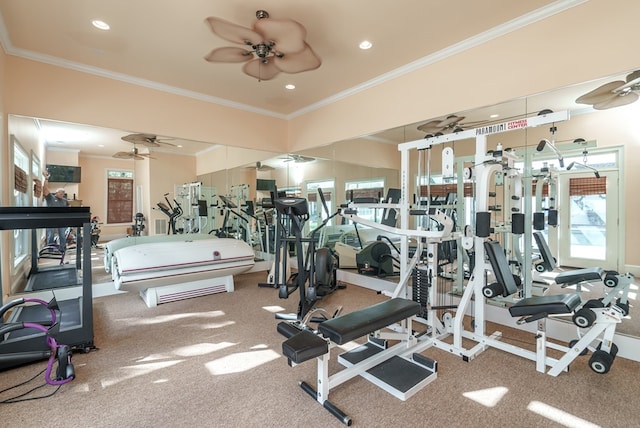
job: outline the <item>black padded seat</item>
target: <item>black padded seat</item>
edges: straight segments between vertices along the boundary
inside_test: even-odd
[[[600,267],[594,267],[590,268],[578,269],[559,273],[555,278],[555,282],[560,285],[566,286],[571,285],[577,284],[584,281],[602,281],[605,270]]]
[[[530,316],[540,314],[570,314],[582,303],[579,295],[575,293],[569,293],[571,294],[550,295],[530,297],[520,300],[508,309],[512,317]]]
[[[329,349],[327,341],[321,337],[308,330],[302,330],[297,334],[293,335],[282,344],[283,355],[293,362],[299,364],[310,359],[318,357],[327,353]]]
[[[357,311],[346,314],[323,322],[318,325],[318,330],[323,336],[328,338],[336,344],[341,345],[405,319],[418,314],[421,308],[419,303],[409,300],[401,298],[394,298]]]

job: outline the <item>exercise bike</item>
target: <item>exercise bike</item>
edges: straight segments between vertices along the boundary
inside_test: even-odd
[[[57,343],[55,336],[59,331],[60,325],[58,317],[60,310],[55,297],[49,302],[34,298],[22,298],[13,300],[0,307],[0,341],[4,341],[8,333],[25,329],[32,329],[37,330],[45,334],[45,339],[48,349],[44,351],[40,350],[5,353],[0,353],[0,363],[4,366],[14,366],[27,363],[40,358],[48,358],[45,374],[45,382],[50,385],[63,385],[75,379],[75,370],[71,361],[72,353],[69,346]],[[48,320],[29,322],[14,322],[4,323],[5,315],[9,310],[24,304],[39,304],[44,306],[49,310],[50,316]],[[57,367],[53,376],[54,367],[57,362]]]
[[[129,236],[141,236],[142,232],[146,229],[144,224],[145,218],[143,213],[138,212],[134,216],[134,222],[131,227],[131,235]]]
[[[325,296],[346,287],[338,284],[336,277],[337,259],[329,248],[317,248],[318,240],[318,234],[339,211],[330,215],[321,189],[318,189],[320,199],[327,216],[307,237],[303,237],[304,226],[309,217],[308,203],[305,198],[279,198],[274,201],[280,232],[276,238],[277,244],[274,278],[281,278],[280,271],[286,272],[288,262],[287,251],[279,251],[293,242],[296,254],[297,270],[286,282],[274,285],[279,289],[279,297],[285,299],[298,290],[300,296],[300,300],[297,314],[276,314],[276,319],[295,320],[305,323],[316,301]],[[323,322],[327,317],[311,318],[311,322]],[[283,220],[289,220],[289,229],[285,225]],[[303,248],[307,245],[306,252]]]

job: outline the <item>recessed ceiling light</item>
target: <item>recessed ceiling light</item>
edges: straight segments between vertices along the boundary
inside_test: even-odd
[[[285,85],[285,88],[289,90],[292,90],[296,88],[297,87],[293,84],[289,84]]]
[[[104,147],[104,144],[99,144],[98,147],[102,147],[100,148]]]
[[[359,45],[360,49],[365,50],[369,49],[372,47],[372,43],[370,41],[364,40],[366,41],[362,41]]]
[[[101,30],[109,30],[110,28],[109,24],[101,20],[92,20],[92,25],[97,28]]]
[[[184,146],[180,144],[177,145],[178,148],[182,148]]]
[[[499,116],[499,114],[491,114],[489,117],[493,119],[494,118],[500,117]]]

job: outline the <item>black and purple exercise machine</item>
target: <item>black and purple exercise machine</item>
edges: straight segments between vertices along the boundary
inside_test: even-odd
[[[55,297],[48,302],[34,298],[21,298],[13,300],[0,307],[0,342],[4,341],[7,333],[28,329],[36,330],[44,334],[44,339],[47,346],[47,350],[35,350],[0,354],[0,360],[3,366],[15,366],[32,362],[39,359],[48,359],[45,371],[45,380],[48,385],[61,385],[72,381],[75,377],[74,367],[71,361],[72,353],[69,345],[59,344],[54,336],[59,332],[60,324],[59,316],[60,310]],[[49,319],[40,321],[3,323],[4,316],[9,310],[25,304],[39,304],[48,309],[50,315]],[[51,374],[57,361],[55,376]]]

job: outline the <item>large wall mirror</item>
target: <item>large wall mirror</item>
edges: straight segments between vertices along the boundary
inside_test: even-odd
[[[9,129],[24,147],[27,154],[31,150],[44,167],[50,163],[82,167],[82,182],[78,184],[63,183],[69,196],[89,205],[102,222],[102,237],[107,239],[125,236],[130,233],[134,222],[112,224],[108,219],[108,171],[133,174],[134,211],[144,214],[145,235],[165,234],[169,227],[169,218],[157,204],[180,203],[184,212],[174,225],[181,232],[217,233],[251,240],[256,249],[268,255],[273,252],[273,243],[262,237],[273,220],[270,203],[272,185],[287,194],[308,198],[313,216],[310,225],[317,224],[325,214],[316,197],[318,186],[327,196],[330,211],[355,198],[385,198],[390,190],[400,188],[400,155],[397,144],[424,138],[428,134],[455,132],[456,128],[469,129],[535,115],[543,110],[570,111],[570,120],[548,126],[530,128],[489,137],[489,150],[500,145],[514,149],[529,161],[529,175],[543,163],[558,169],[558,189],[569,188],[569,178],[593,176],[590,166],[615,177],[620,186],[608,185],[606,200],[616,199],[615,210],[606,213],[623,232],[606,237],[607,248],[613,248],[616,268],[622,271],[640,267],[640,254],[628,237],[640,235],[640,227],[632,221],[640,203],[632,197],[633,183],[640,181],[640,169],[633,164],[640,155],[640,102],[610,108],[606,105],[577,104],[577,98],[610,81],[625,82],[630,71],[624,71],[617,75],[469,111],[445,112],[441,116],[295,153],[277,153],[216,145],[212,142],[187,141],[175,136],[158,136],[157,144],[133,143],[121,140],[124,135],[142,133],[146,130],[113,130],[77,125],[80,135],[73,143],[66,137],[47,137],[45,150],[41,148],[41,131],[55,122],[17,116],[9,116]],[[583,206],[578,222],[569,217],[557,227],[567,227],[569,236],[585,244],[602,238],[603,230],[603,203],[600,196],[581,199],[567,194],[569,206]],[[469,162],[475,151],[474,141],[461,141],[450,145],[457,159]],[[583,257],[561,254],[558,235],[553,233],[548,242],[561,259],[583,262]],[[436,177],[441,171],[441,150],[433,149],[430,155],[430,172]],[[632,320],[623,323],[617,331],[640,336],[640,327]],[[349,230],[336,217],[330,225],[335,239]],[[537,150],[540,140],[550,140],[563,156],[564,166],[560,166],[558,154],[548,147]],[[102,135],[89,152],[89,135],[96,129]],[[412,159],[409,177],[418,177],[418,164]],[[120,152],[131,153],[131,158],[115,159],[113,155]],[[614,97],[607,102],[621,103]],[[566,171],[572,161],[576,167]]]
[[[553,184],[557,191],[554,204],[561,207],[558,226],[545,227],[542,232],[554,256],[562,265],[562,269],[599,266],[622,273],[639,270],[640,254],[629,237],[640,235],[640,227],[632,220],[640,205],[633,195],[633,184],[640,179],[640,172],[633,161],[640,155],[640,129],[637,118],[640,113],[640,103],[633,91],[639,88],[637,74],[631,70],[601,79],[472,110],[447,113],[441,116],[356,138],[337,142],[327,147],[295,153],[309,158],[322,157],[326,159],[322,168],[308,169],[301,164],[303,171],[298,173],[299,182],[290,180],[304,194],[304,189],[312,189],[314,181],[331,183],[336,205],[350,201],[349,184],[357,182],[374,187],[377,178],[384,188],[377,194],[384,194],[399,183],[400,155],[397,144],[422,139],[426,136],[477,128],[535,116],[546,110],[568,112],[569,120],[538,127],[489,136],[487,149],[493,150],[500,146],[515,150],[522,160],[518,167],[535,183],[541,176],[540,169],[548,168],[554,171]],[[441,183],[442,148],[433,148],[429,154],[429,166],[424,157],[421,166],[413,157],[408,175],[416,193],[417,176],[430,167],[431,183]],[[458,161],[472,167],[476,143],[471,139],[448,144]],[[618,332],[635,336],[640,335],[640,321],[630,313],[619,327]],[[591,182],[597,177],[606,178],[606,184],[588,194],[580,194],[577,184]],[[631,285],[628,297],[632,308],[637,300],[637,285]],[[593,285],[592,296],[609,292],[605,287]],[[535,193],[530,209],[535,212],[537,208]],[[588,285],[581,290],[589,297]],[[534,242],[532,252],[539,252]],[[607,90],[598,89],[607,84]]]

